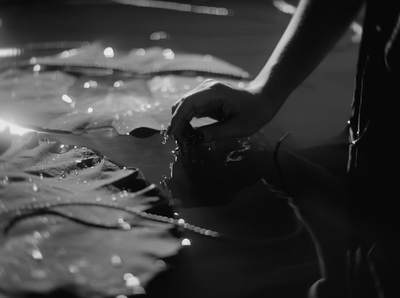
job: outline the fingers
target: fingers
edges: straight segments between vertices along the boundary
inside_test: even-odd
[[[172,114],[171,123],[167,131],[168,135],[180,136],[193,118],[194,117],[202,117],[209,116],[213,117],[218,111],[218,102],[215,100],[217,96],[212,87],[216,82],[212,80],[207,80],[188,93],[172,107]]]

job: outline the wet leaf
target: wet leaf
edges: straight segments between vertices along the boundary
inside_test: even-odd
[[[97,297],[123,294],[128,295],[145,291],[147,283],[165,269],[157,265],[157,261],[175,254],[180,250],[180,241],[174,233],[175,228],[172,224],[146,219],[135,213],[124,212],[121,208],[130,207],[137,211],[150,210],[156,206],[159,214],[166,216],[172,216],[167,200],[156,187],[145,180],[139,170],[135,168],[124,169],[119,167],[90,149],[83,147],[63,145],[55,141],[40,140],[35,132],[22,137],[12,136],[12,144],[0,157],[0,224],[2,231],[0,238],[0,292],[10,296],[30,293],[47,294],[57,291],[65,291],[80,297]],[[61,204],[51,208],[38,209],[34,212],[26,208],[44,203]],[[127,273],[132,276],[129,282],[125,279]],[[119,208],[109,208],[110,204]],[[8,212],[16,209],[20,212]],[[83,202],[87,205],[78,205]]]

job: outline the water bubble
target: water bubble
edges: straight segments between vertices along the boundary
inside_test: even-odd
[[[32,189],[34,192],[38,192],[39,189],[37,185],[35,183],[32,185]]]

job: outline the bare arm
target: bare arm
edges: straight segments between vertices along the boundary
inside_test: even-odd
[[[294,90],[310,75],[323,59],[330,51],[348,28],[363,4],[364,0],[302,0],[284,33],[269,59],[263,69],[252,83],[253,88],[261,88],[263,93],[269,98],[277,98],[276,106],[280,107],[288,96]]]
[[[288,26],[269,59],[257,77],[245,89],[208,79],[186,95],[174,105],[172,118],[168,133],[181,140],[185,138],[184,132],[193,117],[211,117],[220,121],[198,129],[204,136],[206,142],[224,138],[249,136],[271,121],[289,96],[313,71],[334,46],[347,29],[365,0],[301,0],[297,9]]]

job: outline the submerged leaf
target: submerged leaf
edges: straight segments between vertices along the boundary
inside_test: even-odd
[[[165,269],[157,265],[157,261],[176,254],[181,246],[175,232],[175,226],[169,223],[147,219],[140,216],[140,212],[152,209],[164,216],[171,216],[172,212],[166,199],[155,186],[147,182],[136,168],[121,168],[88,148],[75,146],[67,146],[55,141],[40,140],[35,132],[23,137],[12,136],[13,143],[0,157],[0,224],[2,231],[0,238],[0,292],[9,295],[22,295],[26,293],[47,294],[58,291],[66,291],[81,297],[94,297],[124,295],[145,291],[147,283]],[[129,273],[137,279],[135,284],[123,278]],[[134,208],[135,213],[123,211],[125,207]],[[46,204],[53,204],[53,207],[40,208]]]

